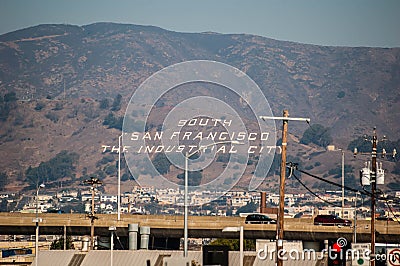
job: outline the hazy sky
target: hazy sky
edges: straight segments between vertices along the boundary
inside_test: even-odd
[[[185,32],[195,32],[212,31],[222,33],[246,33],[259,35],[275,39],[322,45],[343,46],[400,47],[400,0],[246,0],[135,0],[86,0],[0,0],[0,34],[44,23],[63,23],[77,25],[85,25],[97,22],[114,22],[158,26],[169,30]]]

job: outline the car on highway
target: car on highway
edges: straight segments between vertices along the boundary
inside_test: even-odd
[[[339,216],[335,215],[317,215],[314,219],[314,225],[322,225],[341,226],[350,226],[352,225],[352,221],[340,218]]]
[[[266,215],[262,214],[250,214],[246,216],[245,223],[248,224],[275,224],[277,223],[276,220],[271,218]]]

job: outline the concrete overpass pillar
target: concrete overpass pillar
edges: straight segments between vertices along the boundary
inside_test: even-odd
[[[136,250],[138,249],[137,244],[137,240],[139,228],[138,224],[128,224],[128,238],[129,250]]]
[[[324,240],[324,246],[325,250],[328,250],[329,248],[329,240]]]
[[[320,242],[316,241],[302,241],[303,247],[303,249],[313,250],[317,252],[320,252],[321,250],[321,246]]]

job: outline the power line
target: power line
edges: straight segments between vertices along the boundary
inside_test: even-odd
[[[290,165],[290,168],[292,168],[300,172],[317,179],[330,184],[338,187],[342,187],[342,185],[322,178],[302,170],[299,170],[296,163],[289,162],[288,165]],[[371,197],[372,193],[364,189],[362,190],[355,189],[347,186],[344,186],[345,189]],[[312,194],[316,196],[321,199],[317,194],[313,192],[300,181],[294,173],[292,173],[292,177],[293,176]],[[387,203],[387,197],[384,197],[380,196],[376,198],[379,200],[385,201],[386,205]],[[385,194],[382,190],[378,190],[381,194]],[[392,198],[392,200],[399,200],[396,198]]]
[[[321,200],[324,201],[324,202],[336,207],[342,207],[338,205],[328,201],[323,198],[314,192],[305,185],[293,172],[292,176],[310,193]]]
[[[393,217],[393,218],[397,218],[396,215],[395,215],[393,210],[387,200],[386,198],[384,201],[389,210]],[[399,219],[394,219],[399,225],[400,223]]]
[[[388,198],[382,198],[382,199],[385,203],[393,217],[396,218],[397,218],[396,215],[395,215],[393,210],[388,202]],[[384,194],[384,192],[382,190],[378,189],[380,193]],[[400,221],[398,219],[394,219],[396,220],[399,225],[400,223]],[[379,199],[381,199],[380,197]]]
[[[319,177],[315,175],[299,169],[297,168],[297,164],[290,162],[289,161],[289,165],[292,165],[292,168],[293,166],[295,170],[312,177],[322,181],[338,187],[342,187],[342,186],[342,185],[326,179]],[[356,192],[358,192],[365,195],[371,196],[371,193],[367,191],[363,190],[359,190],[351,187],[345,186],[343,186],[344,188],[350,191],[358,193]]]

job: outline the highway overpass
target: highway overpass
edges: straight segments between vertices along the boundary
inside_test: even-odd
[[[136,224],[150,227],[150,237],[159,238],[182,238],[184,225],[183,216],[169,215],[134,215],[122,214],[119,222],[116,214],[98,214],[98,219],[94,220],[95,236],[110,236],[109,227],[115,225],[117,235],[121,237],[128,237],[128,224]],[[239,217],[204,216],[188,216],[188,228],[189,238],[238,238],[239,233],[223,233],[222,228],[229,226],[244,226],[244,234],[246,239],[276,239],[276,225],[264,224],[245,224],[245,218]],[[284,239],[288,240],[321,241],[334,238],[345,237],[348,241],[352,240],[354,227],[322,226],[313,225],[312,218],[287,218],[284,223]],[[68,235],[79,236],[90,235],[91,220],[84,214],[50,214],[42,213],[38,216],[43,220],[40,224],[40,235],[63,235],[65,230]],[[0,235],[35,235],[35,230],[35,214],[15,213],[0,213]],[[376,241],[382,243],[400,243],[400,224],[395,221],[376,221]],[[357,220],[357,242],[370,242],[370,220]]]

